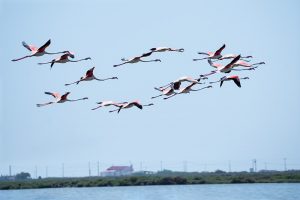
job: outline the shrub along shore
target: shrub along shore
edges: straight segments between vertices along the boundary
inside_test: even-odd
[[[253,173],[243,172],[234,172],[228,173],[218,170],[215,172],[176,172],[166,171],[155,173],[157,174],[146,175],[142,173],[135,173],[131,176],[113,177],[91,177],[69,178],[54,178],[32,179],[13,181],[0,181],[0,190],[19,189],[55,188],[72,187],[95,187],[118,186],[132,186],[155,185],[174,185],[197,184],[225,184],[248,183],[300,183],[300,171],[296,170],[283,172],[274,171],[270,172],[257,172]]]

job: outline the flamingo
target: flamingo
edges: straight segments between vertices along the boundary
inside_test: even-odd
[[[92,80],[103,81],[111,79],[119,79],[116,77],[107,78],[103,79],[99,79],[94,76],[93,71],[96,68],[94,67],[93,67],[87,71],[85,76],[80,78],[80,80],[70,83],[64,85],[67,86],[72,84],[76,84],[74,83],[78,84],[82,81],[90,81]]]
[[[162,89],[163,88],[155,88],[157,87],[153,88],[159,91],[163,93],[162,94],[155,96],[151,97],[151,99],[153,99],[164,95],[169,96],[173,94],[174,94],[174,89],[171,87],[166,88]]]
[[[208,56],[203,58],[197,59],[193,59],[193,61],[196,61],[206,59],[220,59],[222,57],[221,53],[225,47],[227,45],[223,44],[223,46],[216,51],[214,52],[198,52],[198,54],[199,54],[207,55]]]
[[[89,98],[87,97],[81,98],[79,99],[71,100],[66,97],[71,93],[69,92],[67,92],[63,95],[58,94],[60,93],[54,92],[45,92],[45,94],[53,96],[55,99],[56,100],[51,102],[40,104],[36,104],[38,108],[39,107],[44,106],[56,103],[64,103],[68,101],[72,102],[81,100],[85,100]]]
[[[266,62],[262,62],[251,64],[250,64],[244,61],[240,60],[236,62],[233,66],[234,67],[240,67],[238,66],[244,67],[251,68],[253,69],[258,67],[258,65],[266,64],[264,63]]]
[[[229,73],[232,71],[230,70],[235,70],[237,69],[233,69],[235,63],[240,59],[240,55],[239,55],[233,59],[230,63],[224,66],[220,64],[216,63],[214,63],[209,59],[208,58],[208,63],[213,67],[217,69],[213,71],[212,71],[209,73],[204,75],[200,75],[200,77],[203,77],[208,76],[213,74],[222,72],[223,73]],[[244,70],[242,68],[241,70],[236,70],[238,71]],[[249,69],[248,69],[246,70],[251,70]]]
[[[227,55],[223,55],[218,59],[221,60],[228,59],[232,59],[238,56],[239,55],[233,54],[225,54]],[[245,58],[254,58],[251,56],[242,56],[241,55],[240,60],[242,60],[246,62],[251,62],[249,60],[245,60]]]
[[[165,100],[175,96],[179,94],[186,94],[191,92],[192,91],[198,91],[208,88],[212,88],[212,86],[208,86],[198,89],[192,89],[193,86],[197,84],[198,83],[191,83],[191,84],[181,89],[180,90],[178,93],[174,93],[174,94],[164,98]]]
[[[175,49],[177,48],[163,47],[154,47],[156,48],[151,48],[150,51],[155,52],[162,52],[171,51],[184,52],[184,49],[183,48]]]
[[[197,79],[191,78],[193,77],[184,76],[182,77],[181,77],[174,81],[166,85],[159,87],[160,88],[165,88],[170,87],[174,89],[174,90],[178,90],[179,89],[182,82],[190,82],[192,83],[203,84],[199,82],[201,81],[199,80],[203,79],[207,79],[207,77],[201,77]]]
[[[146,61],[141,59],[141,58],[150,56],[153,52],[147,52],[149,53],[145,53],[140,56],[138,56],[128,59],[123,58],[120,60],[124,61],[123,63],[115,65],[112,67],[116,67],[129,63],[134,64],[132,63],[143,62],[161,62],[161,60],[160,59],[150,60]]]
[[[245,79],[249,79],[249,77],[238,78],[240,77],[236,75],[231,75],[233,76],[226,76],[222,77],[219,81],[211,82],[209,83],[211,84],[215,83],[220,82],[220,87],[221,87],[224,81],[232,81],[230,80],[234,81],[234,82],[238,87],[242,87],[241,86],[240,80]]]
[[[95,110],[102,107],[110,106],[114,106],[119,107],[123,104],[128,103],[128,102],[117,103],[112,101],[103,101],[101,102],[97,102],[97,104],[101,104],[100,105],[96,107],[91,109],[91,110]]]
[[[46,52],[46,48],[51,44],[51,40],[49,39],[45,44],[38,48],[37,47],[33,45],[28,45],[24,40],[22,43],[23,46],[31,52],[31,55],[29,55],[16,59],[11,60],[13,61],[17,61],[27,58],[35,56],[37,57],[42,56],[45,54],[50,54],[48,55],[56,54],[65,53],[69,51],[65,51],[53,53]]]
[[[70,60],[69,57],[72,58],[74,58],[75,57],[73,52],[69,52],[68,50],[68,52],[55,59],[54,59],[51,61],[50,62],[38,63],[39,65],[48,64],[52,64],[50,65],[50,69],[52,68],[55,63],[60,63],[75,62],[79,62],[85,60],[89,60],[92,58],[88,57],[83,59],[75,60]]]
[[[113,112],[117,111],[119,113],[122,109],[126,109],[131,108],[134,106],[140,109],[144,109],[142,108],[146,106],[151,106],[155,104],[151,103],[149,104],[143,105],[138,101],[137,100],[135,101],[129,102],[121,104],[117,107],[119,107],[118,109],[109,111],[109,112]]]

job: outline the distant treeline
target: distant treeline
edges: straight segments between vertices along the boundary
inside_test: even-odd
[[[214,172],[173,172],[168,170],[148,175],[141,173],[135,173],[131,176],[115,177],[94,177],[72,178],[53,178],[35,179],[31,179],[20,181],[4,181],[0,182],[0,190],[17,189],[49,188],[76,187],[94,187],[117,186],[131,186],[154,185],[173,185],[196,184],[226,184],[233,183],[231,184],[240,183],[300,183],[300,171],[272,172],[257,172],[253,173],[245,172],[236,172],[228,173],[218,170]]]

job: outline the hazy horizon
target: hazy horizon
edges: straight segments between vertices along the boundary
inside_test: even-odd
[[[206,168],[209,172],[218,169],[227,171],[230,160],[232,171],[250,170],[252,159],[257,159],[258,169],[267,169],[283,170],[283,158],[287,158],[287,169],[300,169],[300,103],[300,68],[297,60],[300,50],[300,15],[298,11],[300,3],[295,0],[285,2],[263,1],[215,1],[211,2],[192,0],[181,2],[155,0],[148,2],[142,2],[135,0],[128,2],[118,0],[106,1],[36,1],[0,0],[0,21],[2,25],[0,83],[0,174],[8,174],[8,167],[12,164],[14,173],[23,169],[34,175],[35,166],[38,166],[38,174],[44,178],[46,165],[49,170],[48,175],[55,174],[61,176],[61,164],[65,164],[66,176],[73,176],[88,174],[88,162],[92,163],[92,169],[95,174],[97,160],[102,171],[111,165],[128,165],[132,163],[137,171],[141,168],[155,171],[160,169],[160,161],[163,161],[165,169],[184,170],[183,162],[187,161],[187,171],[202,171]],[[232,72],[231,75],[249,76],[250,80],[242,80],[242,87],[238,88],[233,82],[225,82],[221,89],[218,84],[209,89],[175,97],[167,100],[150,98],[159,94],[153,87],[163,85],[180,77],[187,76],[197,77],[212,70],[206,61],[193,62],[192,58],[200,58],[199,51],[213,51],[226,44],[223,54],[233,53],[253,56],[251,63],[263,61],[267,63],[252,71]],[[29,58],[16,62],[10,60],[30,54],[22,45],[22,41],[39,46],[45,43],[50,38],[52,43],[47,50],[51,52],[67,50],[75,52],[75,60],[90,56],[92,60],[75,63],[57,64],[49,71],[49,65],[40,65],[36,63],[50,61],[59,55],[47,55]],[[155,53],[148,59],[162,59],[161,63],[143,63],[129,64],[114,68],[113,65],[120,63],[120,59],[138,55],[158,46],[164,46],[186,49],[183,53],[175,52]],[[155,105],[141,110],[135,108],[123,110],[118,114],[108,112],[111,108],[102,108],[95,111],[91,111],[97,102],[106,100],[121,101],[129,101],[137,99],[146,104],[151,102]],[[38,108],[36,104],[52,100],[50,96],[44,94],[45,91],[58,92],[70,92],[70,100],[87,96],[90,100],[79,102],[70,102]],[[77,80],[89,69],[95,65],[94,74],[100,78],[116,76],[120,79],[102,82],[92,81],[66,87],[64,84]],[[217,80],[225,74],[219,74],[210,77],[208,82]]]

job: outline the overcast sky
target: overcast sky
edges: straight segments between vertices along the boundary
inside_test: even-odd
[[[90,160],[94,175],[97,161],[99,161],[101,171],[111,165],[129,165],[131,162],[136,170],[160,170],[162,160],[163,169],[183,170],[187,160],[187,171],[196,171],[221,169],[228,170],[228,164],[230,159],[233,171],[248,170],[252,159],[257,159],[259,169],[283,169],[283,159],[287,158],[288,168],[300,168],[300,78],[300,67],[298,63],[300,48],[300,25],[299,1],[293,1],[201,1],[197,0],[177,1],[140,1],[136,0],[128,1],[115,0],[109,1],[74,1],[0,0],[1,47],[0,112],[0,174],[8,174],[8,166],[13,165],[13,173],[23,170],[32,173],[37,165],[39,175],[45,176],[45,169],[48,165],[49,176],[60,176],[62,163],[65,164],[66,176],[78,176],[87,175],[87,167]],[[206,61],[193,62],[192,59],[199,57],[197,51],[214,51],[226,43],[223,54],[232,53],[253,56],[252,63],[263,61],[267,64],[253,71],[230,73],[251,78],[242,82],[242,89],[227,81],[221,88],[216,84],[213,88],[185,95],[180,95],[168,100],[149,98],[159,93],[153,87],[165,84],[182,76],[197,77],[212,70]],[[11,62],[12,59],[30,54],[22,45],[22,41],[40,46],[49,39],[53,41],[47,50],[51,52],[69,50],[75,52],[75,60],[90,56],[92,60],[77,63],[55,64],[51,72],[48,65],[40,66],[36,63],[50,61],[58,55],[50,55],[30,58],[17,62]],[[161,59],[162,63],[141,63],[124,65],[118,68],[111,67],[122,59],[139,55],[156,46],[166,46],[185,49],[184,53],[170,52],[153,54],[148,59]],[[108,100],[119,101],[129,101],[138,99],[143,103],[155,103],[153,107],[146,107],[142,110],[135,108],[123,110],[118,114],[108,112],[110,108],[91,111],[98,101]],[[52,100],[50,96],[44,94],[45,91],[58,92],[71,92],[69,99],[89,97],[87,101],[57,104],[39,108],[35,104]],[[74,81],[84,75],[87,70],[94,66],[95,75],[101,78],[116,76],[120,79],[103,82],[92,81],[66,87],[64,84]],[[210,77],[210,81],[218,80],[224,74],[217,74]]]

